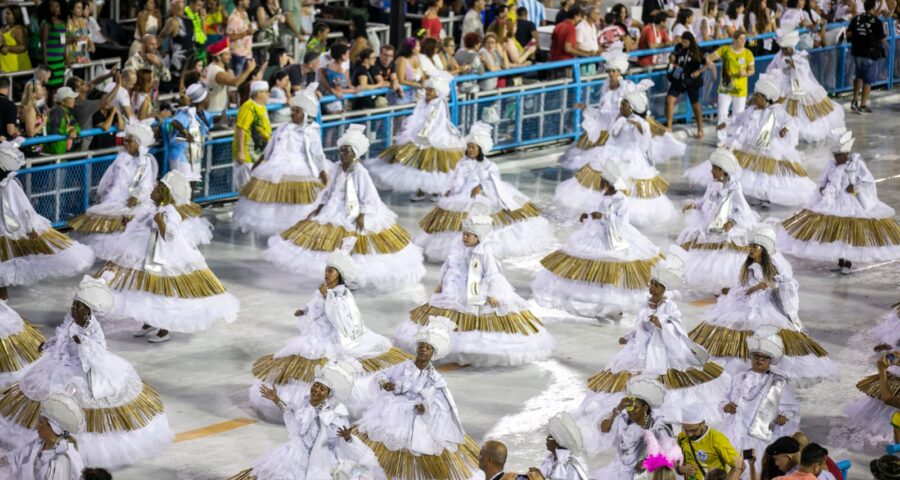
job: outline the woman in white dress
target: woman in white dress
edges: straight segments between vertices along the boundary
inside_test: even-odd
[[[18,381],[24,373],[29,365],[38,359],[40,355],[40,347],[45,340],[39,329],[24,319],[2,299],[0,299],[0,389]]]
[[[98,244],[109,260],[95,275],[111,274],[111,285],[116,302],[108,318],[134,320],[143,326],[134,335],[139,338],[151,334],[147,341],[151,343],[162,343],[171,339],[169,332],[190,333],[206,330],[216,321],[232,322],[238,317],[239,303],[208,267],[202,254],[184,234],[183,222],[174,205],[189,197],[191,187],[180,173],[172,170],[160,180],[150,195],[154,207],[142,209],[121,235],[106,239]]]
[[[529,198],[510,184],[502,180],[497,165],[485,157],[493,147],[492,126],[479,121],[473,124],[466,139],[466,156],[460,161],[452,175],[446,193],[439,199],[438,204],[419,223],[424,232],[414,240],[422,248],[428,261],[443,261],[458,241],[465,215],[477,199],[490,203],[490,212],[495,227],[491,235],[491,249],[498,258],[504,258],[529,255],[548,250],[555,241],[552,227],[546,219],[540,216],[541,211]]]
[[[12,449],[34,440],[39,417],[34,414],[40,402],[55,394],[65,393],[74,396],[79,406],[85,410],[87,429],[78,435],[78,449],[87,467],[116,469],[134,464],[158,454],[171,443],[173,438],[160,396],[151,386],[143,382],[134,369],[126,360],[108,351],[104,334],[95,315],[106,315],[113,308],[114,298],[104,280],[85,276],[76,292],[70,313],[56,331],[56,335],[44,344],[42,357],[29,367],[19,382],[0,392],[0,448]]]
[[[741,186],[737,178],[741,167],[732,151],[725,149],[718,149],[710,155],[709,160],[714,181],[707,185],[703,198],[698,202],[688,203],[683,209],[687,214],[685,220],[686,226],[677,237],[677,243],[686,251],[684,273],[687,290],[694,294],[720,294],[723,289],[733,286],[741,266],[747,257],[748,247],[746,243],[747,234],[760,219],[757,213],[752,210],[743,195]]]
[[[249,182],[242,187],[233,218],[236,225],[244,231],[251,231],[267,237],[278,234],[308,216],[311,211],[318,206],[318,198],[326,186],[333,166],[325,157],[322,146],[320,125],[314,121],[320,105],[316,93],[318,83],[312,83],[294,96],[291,102],[291,120],[276,129],[261,158],[254,166]]]
[[[876,362],[877,372],[860,380],[856,385],[862,395],[845,409],[849,425],[866,433],[871,441],[900,443],[900,428],[892,425],[893,417],[900,409],[900,346],[895,343],[892,349],[885,351],[879,351]],[[895,332],[895,341],[900,338],[900,332]]]
[[[666,389],[665,401],[654,409],[654,414],[671,423],[680,423],[682,408],[689,405],[701,412],[712,423],[719,417],[718,401],[730,388],[730,376],[724,373],[721,366],[708,360],[708,353],[689,339],[681,321],[682,315],[674,299],[682,282],[682,267],[680,258],[670,254],[666,259],[653,266],[649,290],[649,298],[638,312],[634,329],[618,341],[623,347],[611,360],[604,370],[592,376],[588,381],[589,392],[576,412],[575,417],[588,446],[588,454],[593,456],[600,452],[596,449],[600,444],[597,425],[625,395],[625,387],[629,379],[642,375],[655,377]]]
[[[82,409],[73,398],[65,395],[52,395],[40,404],[39,417],[36,428],[37,438],[0,457],[0,478],[23,480],[81,480],[84,462],[79,452],[75,436],[85,429],[85,416]]]
[[[370,376],[383,369],[413,358],[411,354],[394,347],[388,339],[366,328],[355,299],[348,286],[354,284],[356,279],[356,269],[350,256],[342,249],[328,255],[322,284],[309,302],[294,314],[299,317],[298,323],[299,335],[290,339],[277,353],[259,358],[253,365],[253,374],[257,379],[249,391],[251,407],[266,420],[272,422],[282,422],[282,413],[260,395],[261,387],[266,386],[276,388],[280,396],[288,402],[299,402],[309,391],[315,368],[325,364],[330,359],[350,363],[358,367],[359,379]],[[353,416],[357,416],[359,404],[365,393],[361,391],[344,401]],[[360,390],[367,386],[360,382]]]
[[[728,372],[733,374],[746,368],[749,355],[746,345],[747,336],[765,327],[776,330],[785,347],[784,359],[779,363],[779,372],[799,386],[808,386],[837,376],[837,371],[826,350],[805,332],[798,317],[799,304],[798,283],[793,277],[791,266],[776,250],[774,229],[767,224],[758,224],[751,233],[749,240],[749,254],[741,268],[735,283],[725,295],[721,296],[711,310],[701,316],[701,322],[690,333],[690,338],[708,351],[714,361],[724,366]]]
[[[565,246],[540,260],[544,268],[532,284],[535,300],[541,305],[565,310],[575,315],[597,317],[636,311],[645,297],[651,268],[661,257],[659,249],[629,223],[631,199],[621,192],[625,187],[624,180],[614,164],[608,161],[597,166],[600,176],[598,186],[604,194],[580,216],[583,226],[567,239]]]
[[[401,324],[395,335],[397,344],[410,351],[415,349],[417,330],[433,316],[448,317],[456,326],[451,335],[451,350],[442,360],[448,363],[485,367],[522,365],[548,358],[556,346],[556,341],[539,320],[528,308],[528,303],[518,295],[503,274],[499,263],[492,253],[493,241],[491,226],[490,206],[480,203],[475,205],[462,226],[463,233],[457,235],[457,239],[442,267],[438,287],[429,302],[411,311],[409,318]]]
[[[295,402],[284,399],[276,388],[259,386],[260,395],[275,406],[281,412],[290,437],[287,442],[254,462],[254,466],[229,479],[231,480],[308,480],[331,479],[382,480],[386,478],[372,450],[353,434],[353,428],[349,425],[348,411],[343,403],[349,396],[354,384],[353,366],[339,363],[332,363],[315,367],[315,376],[305,394]]]
[[[63,278],[76,275],[91,267],[94,261],[94,255],[90,248],[72,240],[52,227],[50,221],[36,212],[16,176],[19,169],[24,163],[24,155],[18,148],[24,140],[20,138],[13,141],[1,141],[0,146],[0,300],[8,300],[8,287],[33,284],[49,278]]]
[[[405,119],[400,133],[392,140],[392,144],[380,153],[379,157],[370,159],[365,163],[379,186],[399,192],[416,192],[411,200],[418,201],[424,199],[427,193],[432,195],[432,200],[436,201],[439,195],[445,193],[451,174],[465,154],[466,145],[461,134],[452,123],[446,99],[451,88],[446,74],[430,78],[425,81],[424,96],[420,97],[411,115]]]
[[[341,247],[345,238],[356,237],[356,242],[351,254],[357,268],[359,287],[383,290],[397,290],[416,286],[425,273],[421,249],[412,243],[409,233],[397,223],[397,215],[382,202],[367,169],[358,160],[368,152],[369,141],[364,132],[366,126],[352,124],[338,141],[341,163],[322,195],[320,205],[306,218],[280,234],[269,238],[265,259],[280,268],[310,278],[319,276],[324,269],[326,256]]]
[[[889,262],[900,258],[900,225],[895,219],[895,210],[879,200],[874,178],[860,155],[851,151],[855,140],[850,130],[838,129],[830,133],[829,141],[832,157],[826,170],[819,181],[818,191],[807,206],[781,223],[778,230],[778,243],[785,254],[818,261],[837,262],[835,270],[845,274],[851,273],[853,262]]]
[[[479,446],[464,432],[452,395],[445,380],[431,362],[450,353],[452,322],[447,318],[433,317],[427,325],[421,327],[417,336],[416,358],[386,369],[378,375],[380,390],[357,425],[358,436],[372,448],[388,478],[398,480],[439,479],[469,479],[478,469]]]
[[[556,190],[554,203],[571,216],[576,216],[597,204],[604,194],[601,185],[600,164],[613,162],[617,165],[628,185],[629,206],[632,224],[641,227],[656,227],[664,224],[677,215],[676,209],[666,195],[668,183],[650,163],[651,136],[650,127],[646,119],[648,104],[646,95],[638,90],[625,95],[620,105],[619,116],[612,125],[609,138],[604,146],[593,149],[588,155],[590,161],[577,171],[574,177],[562,182]]]
[[[827,92],[819,83],[812,72],[806,51],[796,49],[801,37],[797,30],[779,31],[778,42],[780,49],[767,68],[767,73],[774,74],[779,81],[780,98],[783,98],[786,112],[795,119],[800,140],[811,143],[825,140],[828,136],[829,132],[837,128],[845,128],[844,110],[841,106],[829,98]],[[781,25],[785,25],[783,16]]]
[[[548,427],[548,435],[546,441],[546,446],[549,453],[538,468],[533,467],[528,472],[532,474],[540,473],[541,478],[549,480],[589,480],[588,470],[581,456],[584,449],[584,440],[575,419],[566,412],[562,412],[550,419]]]

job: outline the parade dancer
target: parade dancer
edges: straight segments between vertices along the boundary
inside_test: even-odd
[[[886,351],[879,351],[876,362],[877,372],[862,379],[855,385],[862,395],[845,409],[849,425],[868,434],[872,441],[900,443],[900,428],[894,422],[894,418],[900,410],[900,348],[893,348]],[[895,332],[895,336],[900,337],[900,333]]]
[[[171,120],[168,142],[168,158],[171,169],[177,171],[193,184],[202,180],[202,174],[205,145],[209,135],[210,126],[208,120],[206,111],[209,105],[208,90],[206,86],[200,83],[196,83],[187,87],[185,94],[187,105],[179,109]]]
[[[23,318],[2,299],[0,299],[0,389],[18,381],[24,373],[29,365],[38,359],[40,355],[39,347],[43,344],[45,339],[40,330]]]
[[[85,429],[85,416],[83,411],[74,399],[65,395],[52,395],[40,404],[39,417],[36,429],[38,437],[0,458],[0,477],[21,480],[83,480],[82,473],[84,469],[84,462],[79,452],[76,436]]]

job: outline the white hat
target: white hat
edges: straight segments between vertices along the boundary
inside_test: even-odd
[[[482,155],[487,155],[493,147],[492,125],[479,121],[471,126],[468,134],[465,139],[466,144],[474,144],[480,147]]]
[[[753,228],[750,234],[749,243],[759,245],[771,256],[776,253],[776,234],[774,229],[770,224],[760,223]]]
[[[326,267],[331,267],[336,269],[341,275],[346,285],[354,283],[356,279],[356,270],[355,263],[350,254],[357,241],[356,237],[351,236],[343,239],[342,245],[340,249],[330,252],[326,258]]]
[[[770,101],[775,101],[782,95],[777,85],[776,79],[767,74],[761,74],[756,83],[753,91],[761,95]]]
[[[680,422],[682,425],[687,424],[694,425],[702,423],[706,421],[704,414],[704,408],[700,405],[686,405],[682,407],[681,414],[681,420]]]
[[[550,434],[558,445],[575,453],[581,452],[584,447],[581,431],[572,415],[567,412],[561,412],[550,419],[548,429]]]
[[[18,147],[26,140],[21,137],[19,137],[11,141],[3,141],[0,145],[0,168],[8,172],[18,171],[25,163],[25,156]]]
[[[357,372],[353,365],[347,362],[339,362],[328,363],[324,365],[316,366],[314,370],[314,382],[319,383],[329,388],[332,398],[338,403],[345,401],[349,396],[351,392]]]
[[[315,92],[318,88],[318,82],[313,82],[305,88],[294,95],[291,101],[291,106],[301,108],[308,118],[314,118],[317,116],[319,108],[319,99]]]
[[[630,379],[627,384],[626,389],[628,395],[638,398],[646,402],[652,409],[659,408],[664,402],[666,391],[665,387],[658,381],[652,377],[648,376],[637,376]]]
[[[462,228],[463,232],[467,232],[476,235],[480,240],[484,240],[486,236],[490,233],[493,227],[493,218],[487,205],[481,201],[476,201],[470,209],[466,218],[462,223]]]
[[[628,56],[622,49],[616,49],[612,50],[609,50],[602,56],[605,62],[606,70],[618,70],[622,75],[626,73],[629,67],[629,61]]]
[[[599,165],[600,169],[601,177],[605,179],[609,183],[614,186],[617,191],[621,191],[627,189],[627,184],[621,173],[621,171],[616,163],[612,161],[605,161]]]
[[[416,343],[426,343],[432,347],[434,351],[432,361],[437,360],[446,356],[450,353],[451,347],[450,333],[457,327],[450,319],[442,316],[429,316],[429,320],[427,324],[419,327],[415,337]]]
[[[269,84],[265,81],[259,80],[257,81],[253,81],[250,86],[250,96],[257,92],[264,91],[269,91]]]
[[[624,100],[631,105],[633,111],[638,114],[643,114],[647,112],[648,105],[648,101],[647,97],[645,93],[641,91],[632,91],[625,95]]]
[[[76,434],[82,431],[85,426],[85,418],[83,410],[72,397],[60,394],[51,394],[47,400],[40,403],[40,416],[46,418],[57,435],[70,434]]]
[[[426,80],[424,84],[425,89],[430,88],[435,90],[440,98],[445,98],[449,95],[450,91],[450,80],[444,75],[435,75]]]
[[[828,138],[828,145],[832,152],[837,153],[850,153],[855,142],[855,139],[851,130],[849,130],[844,127],[841,127],[832,129]]]
[[[736,157],[732,151],[724,148],[718,148],[710,155],[709,160],[711,164],[717,166],[731,177],[734,177],[741,167]]]
[[[677,254],[669,254],[662,260],[658,262],[651,267],[651,279],[656,281],[665,286],[667,290],[674,290],[679,288],[683,283],[683,268],[684,262]]]
[[[778,335],[776,331],[772,329],[764,329],[756,332],[754,335],[747,337],[746,343],[749,353],[760,353],[769,356],[772,364],[776,364],[782,359],[784,352],[784,346],[782,338]]]
[[[168,189],[171,194],[176,206],[184,205],[190,202],[191,198],[191,186],[185,177],[179,172],[173,170],[169,172],[160,180]]]
[[[73,99],[78,97],[78,95],[71,87],[64,86],[56,91],[54,97],[56,102],[67,99],[71,98]]]
[[[799,43],[800,39],[800,35],[797,30],[793,30],[787,31],[781,30],[776,32],[778,36],[777,43],[782,48],[789,48],[794,49]]]
[[[206,86],[201,83],[195,83],[187,87],[186,94],[192,104],[198,104],[202,102],[207,98],[208,94],[208,90]]]
[[[154,132],[148,123],[146,123],[139,121],[128,123],[125,128],[126,135],[135,138],[138,144],[143,147],[148,147],[152,146],[155,140]]]
[[[365,133],[366,126],[362,124],[350,124],[347,128],[344,134],[338,139],[337,144],[339,148],[346,145],[350,146],[353,150],[357,158],[360,159],[367,153],[370,145],[369,139]]]
[[[104,314],[109,312],[113,307],[115,303],[114,298],[106,281],[85,275],[79,285],[75,295],[75,300],[79,301],[90,308],[93,314]]]

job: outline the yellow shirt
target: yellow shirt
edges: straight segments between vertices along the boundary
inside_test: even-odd
[[[716,430],[708,428],[706,433],[698,440],[690,442],[684,432],[678,434],[677,441],[683,453],[685,465],[702,466],[704,471],[708,472],[712,469],[717,468],[727,471],[737,462],[739,453],[724,434]],[[685,480],[702,480],[704,477],[699,468],[694,475]]]
[[[715,54],[722,59],[722,64],[723,78],[720,82],[718,92],[738,97],[746,97],[748,94],[748,77],[738,75],[742,72],[746,73],[749,68],[754,62],[754,55],[745,47],[739,54],[733,50],[731,45],[724,45],[716,50]],[[731,80],[730,84],[725,84],[724,80],[727,75]]]
[[[251,99],[247,101],[239,108],[235,127],[244,131],[244,135],[245,155],[244,159],[245,163],[251,163],[260,156],[265,148],[265,145],[271,137],[272,130],[267,111],[264,105],[260,105]],[[238,157],[238,144],[233,141],[233,155],[236,160]]]
[[[27,50],[21,53],[14,53],[0,54],[0,71],[5,73],[22,71],[32,69],[32,66],[29,55]],[[12,34],[12,30],[3,33],[4,42],[8,47],[17,46],[18,44]]]

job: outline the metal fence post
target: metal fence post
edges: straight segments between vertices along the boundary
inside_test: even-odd
[[[458,127],[460,123],[459,120],[459,100],[456,87],[457,87],[457,83],[455,78],[450,81],[450,99],[451,121],[454,125]]]
[[[573,77],[576,86],[575,91],[575,103],[582,103],[582,89],[583,87],[581,77],[581,64],[574,65]],[[578,128],[580,128],[581,122],[581,109],[574,109],[573,116],[573,129],[572,134],[576,139],[578,135]],[[562,123],[563,130],[564,132],[565,118],[565,114],[563,114]]]
[[[890,45],[888,51],[888,75],[887,86],[890,91],[893,87],[895,66],[894,64],[896,53],[896,34],[894,26],[894,21],[893,17],[888,17],[888,25],[890,33],[889,38]]]
[[[83,208],[85,212],[90,204],[91,173],[92,163],[89,162],[84,164],[83,184],[84,186],[82,198],[83,202]]]
[[[160,177],[169,171],[169,150],[168,146],[169,142],[168,133],[168,129],[171,123],[171,118],[166,118],[160,125],[160,133],[162,144],[162,157],[163,161],[160,170]]]

